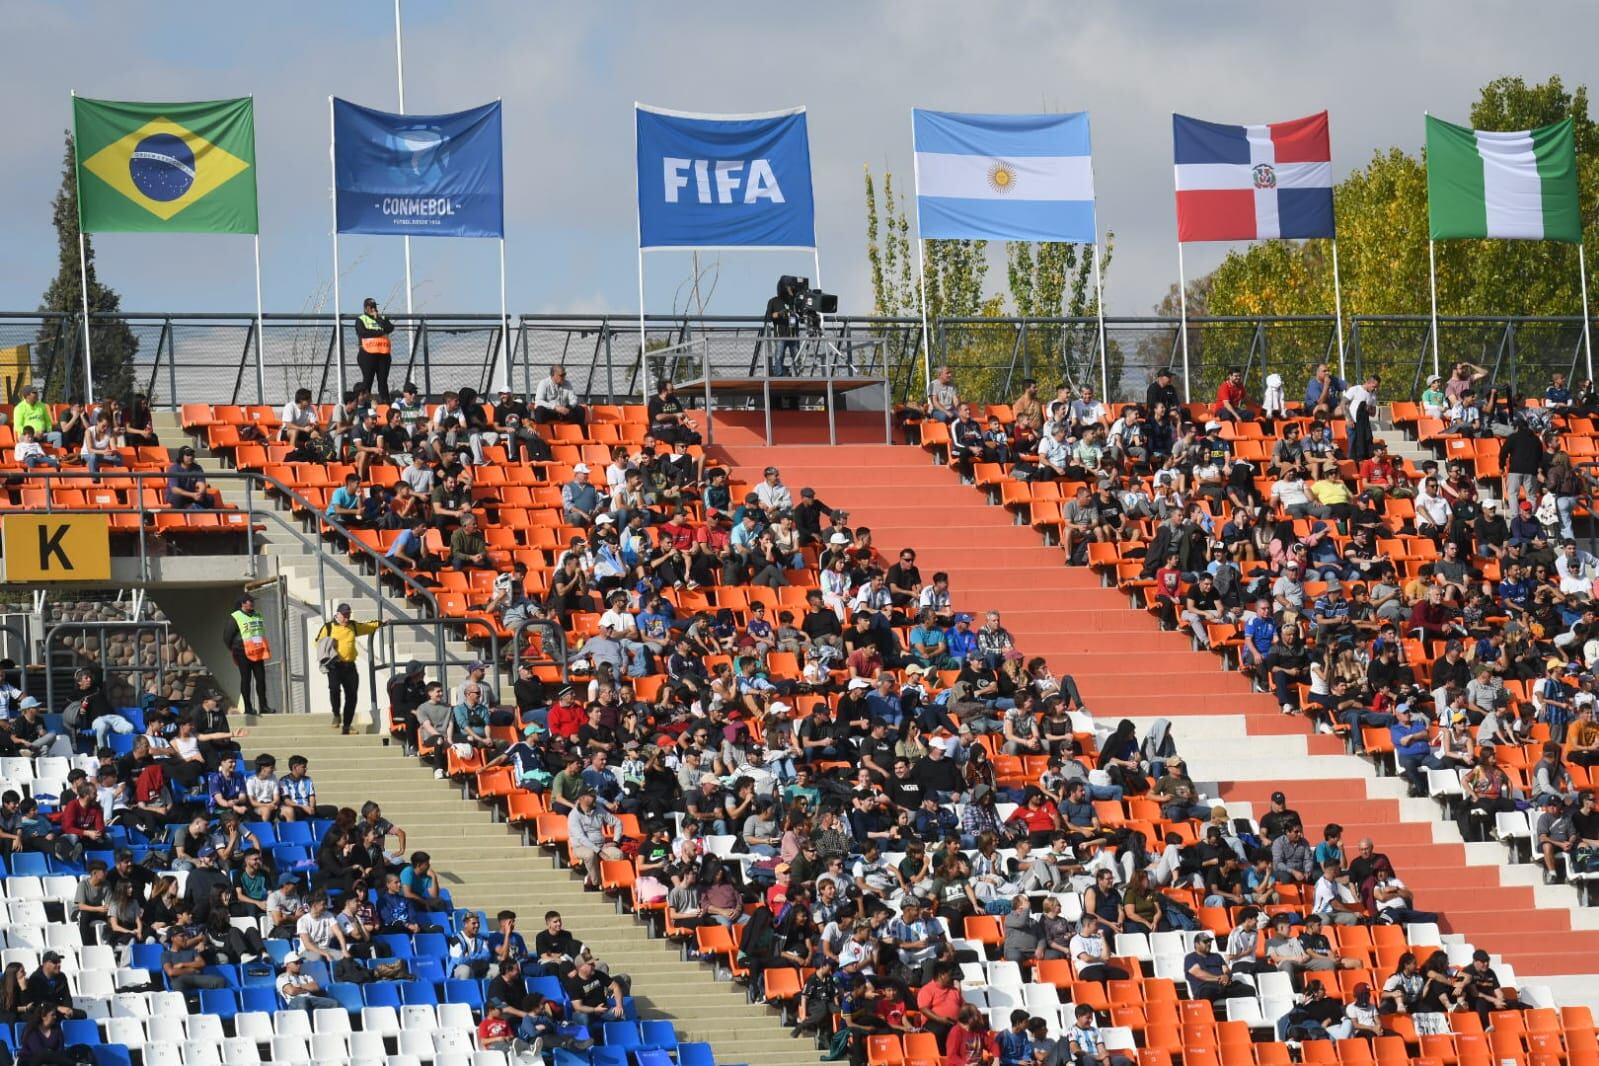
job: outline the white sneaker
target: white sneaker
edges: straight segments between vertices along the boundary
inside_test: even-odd
[[[434,769],[434,779],[442,779],[446,776],[444,769],[440,768]]]
[[[1281,703],[1281,713],[1285,715],[1291,715],[1295,713],[1295,709],[1293,705],[1289,703]]]
[[[1320,722],[1317,727],[1317,732],[1320,734],[1333,734],[1334,730],[1332,726],[1325,722]]]

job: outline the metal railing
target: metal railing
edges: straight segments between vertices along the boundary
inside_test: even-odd
[[[483,617],[444,618],[434,592],[406,571],[353,535],[351,530],[281,481],[252,471],[204,471],[209,487],[221,482],[243,482],[246,506],[234,510],[151,508],[145,505],[143,483],[149,481],[165,485],[168,473],[109,468],[97,475],[84,471],[29,470],[27,476],[49,485],[54,482],[94,482],[103,478],[130,479],[137,483],[129,507],[56,508],[52,493],[46,491],[45,513],[137,514],[137,539],[141,583],[152,581],[149,517],[155,514],[211,515],[244,514],[247,520],[238,533],[243,537],[247,553],[242,580],[261,577],[262,556],[255,554],[257,521],[293,539],[317,563],[317,607],[326,618],[333,604],[328,592],[329,569],[352,586],[363,603],[370,602],[378,623],[431,628],[434,658],[440,664],[447,662],[447,631],[454,625],[485,624]],[[379,580],[377,585],[329,551],[319,535],[323,526],[333,531],[343,546]],[[419,619],[404,612],[380,587],[384,577],[398,584],[403,598],[416,603],[425,616]],[[302,512],[301,524],[272,506],[264,506],[274,495]],[[304,683],[308,692],[312,680],[307,674]]]
[[[521,315],[512,319],[509,338],[499,316],[485,315],[394,315],[392,387],[413,379],[427,396],[469,387],[484,393],[507,346],[509,381],[528,394],[553,363],[567,365],[569,384],[589,402],[637,402],[651,387],[639,352],[699,342],[709,350],[753,354],[766,323],[760,316],[646,316],[641,342],[637,315]],[[143,391],[156,406],[176,409],[182,402],[282,404],[299,387],[309,388],[318,403],[336,400],[341,349],[345,354],[344,381],[355,382],[353,321],[345,316],[342,346],[331,314],[267,314],[258,333],[253,313],[129,313],[91,316],[98,393]],[[873,340],[896,400],[921,399],[925,366],[951,365],[962,392],[980,403],[1011,399],[1024,378],[1100,385],[1097,320],[1090,318],[941,318],[928,323],[926,356],[920,319],[838,315],[827,317],[824,337],[844,349],[850,341]],[[1295,393],[1318,362],[1341,363],[1333,316],[1190,317],[1187,390],[1193,400],[1209,400],[1229,366],[1246,367],[1256,392],[1266,373],[1280,373]],[[1443,317],[1438,320],[1438,356],[1445,365],[1460,360],[1498,368],[1496,381],[1518,389],[1541,387],[1551,372],[1589,373],[1580,316],[1558,317]],[[1415,394],[1434,362],[1431,320],[1425,315],[1350,315],[1342,361],[1346,377],[1377,370],[1389,385],[1389,395]],[[1160,368],[1184,368],[1178,319],[1169,317],[1112,316],[1105,319],[1107,397],[1115,402],[1137,400]],[[79,314],[0,312],[0,348],[27,344],[31,372],[53,400],[81,393],[84,320]]]
[[[64,633],[85,632],[93,635],[97,643],[96,663],[99,671],[108,684],[110,674],[117,673],[130,675],[135,679],[132,688],[136,700],[143,691],[142,678],[153,673],[159,685],[165,681],[166,667],[165,638],[170,629],[169,621],[146,619],[123,621],[66,621],[53,624],[46,629],[42,639],[41,658],[44,664],[45,708],[56,710],[55,691],[56,670],[50,668],[53,661],[51,655],[57,636]],[[111,665],[107,635],[112,632],[140,633],[154,631],[158,637],[154,664],[147,664],[138,661],[137,655],[131,663]]]

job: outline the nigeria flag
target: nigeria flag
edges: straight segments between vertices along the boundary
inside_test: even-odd
[[[173,232],[258,233],[257,194],[255,176],[253,105],[251,98],[189,103],[142,103],[73,98],[80,224],[84,232]]]
[[[1582,241],[1574,134],[1572,119],[1528,131],[1492,132],[1460,127],[1428,115],[1426,119],[1427,174],[1430,232],[1432,239],[1471,238]]]

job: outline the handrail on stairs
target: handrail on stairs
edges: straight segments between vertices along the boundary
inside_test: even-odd
[[[326,571],[329,566],[355,589],[359,598],[372,600],[379,624],[399,622],[433,627],[436,661],[445,662],[445,627],[458,621],[442,617],[436,596],[429,588],[356,537],[343,523],[329,516],[309,500],[279,480],[255,471],[207,470],[203,473],[209,486],[219,482],[240,482],[245,488],[244,512],[248,518],[243,531],[249,563],[246,577],[260,577],[260,557],[256,551],[256,520],[268,520],[291,537],[316,560],[318,608],[325,615],[330,607]],[[137,482],[132,507],[96,507],[87,510],[97,514],[137,514],[140,579],[145,584],[151,580],[149,516],[156,513],[229,514],[236,512],[218,508],[146,508],[144,483],[157,481],[164,487],[170,475],[166,472],[107,469],[97,474],[82,470],[54,470],[34,468],[25,477],[42,481],[47,488],[54,482],[99,484],[106,477]],[[318,537],[305,531],[275,509],[258,506],[271,492],[304,509],[321,527],[333,530],[351,553],[365,561],[379,577],[377,586],[326,550]],[[427,613],[425,618],[408,617],[381,588],[381,577],[386,574],[399,583],[407,599],[418,600]],[[56,507],[51,492],[45,492],[45,513],[84,513],[81,509]]]

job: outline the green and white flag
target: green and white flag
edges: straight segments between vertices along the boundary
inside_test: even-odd
[[[1463,128],[1430,116],[1426,117],[1427,174],[1430,233],[1432,239],[1469,238],[1581,241],[1574,132],[1571,118],[1530,131],[1494,132]]]

